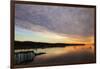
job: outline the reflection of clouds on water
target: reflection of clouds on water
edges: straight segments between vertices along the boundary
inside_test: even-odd
[[[86,45],[84,46],[77,46],[65,47],[65,51],[66,50],[70,52],[73,52],[71,51],[76,52],[78,51],[83,52],[81,51],[85,52],[84,51],[94,52],[94,46],[90,45]]]
[[[70,64],[85,63],[89,63],[93,62],[91,63],[95,62],[95,56],[94,51],[95,53],[94,48],[94,46],[92,45],[86,45],[84,46],[68,46],[60,48],[52,48],[38,49],[37,50],[31,49],[29,50],[34,50],[36,52],[43,52],[47,53],[42,55],[36,56],[34,59],[33,57],[34,61],[26,65],[38,66],[53,65]]]
[[[54,48],[42,49],[44,50],[40,49],[37,51],[44,51],[47,53],[39,56],[36,56],[35,61],[34,59],[34,63],[40,63],[41,65],[44,64],[44,65],[49,64],[47,65],[52,64],[50,65],[57,64],[62,64],[77,63],[84,63],[95,62],[95,61],[94,46],[90,45],[87,45],[83,46],[69,46],[61,48]]]
[[[95,51],[94,46],[90,44],[90,46],[88,43],[87,45],[81,46],[73,46],[59,47],[58,47],[53,48],[55,47],[51,48],[37,49],[27,49],[15,50],[15,52],[26,51],[33,51],[37,53],[42,52],[44,52],[49,55],[53,55],[57,54],[55,55],[66,54],[64,53],[68,54],[66,53],[72,53],[83,52],[87,52],[94,53]]]
[[[46,52],[48,54],[55,54],[60,53],[58,54],[62,53],[65,53],[78,52],[78,51],[83,52],[85,51],[86,53],[86,51],[91,52],[93,53],[94,51],[94,46],[90,45],[87,45],[83,46],[68,46],[60,48],[50,48],[42,49],[38,49],[38,51],[42,52]]]

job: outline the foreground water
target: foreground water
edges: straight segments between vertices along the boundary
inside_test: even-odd
[[[88,45],[80,46],[69,46],[57,48],[52,48],[38,49],[37,50],[31,49],[26,49],[29,50],[34,51],[38,53],[39,52],[43,52],[47,53],[39,56],[35,56],[37,57],[33,58],[33,61],[27,64],[16,65],[16,67],[20,67],[31,66],[46,66],[59,65],[74,64],[89,63],[94,63],[95,61],[95,49],[94,45],[90,44],[86,44]],[[26,51],[24,50],[16,50],[16,52],[21,51]]]

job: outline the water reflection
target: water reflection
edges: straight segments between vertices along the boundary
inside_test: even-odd
[[[38,66],[42,66],[49,65],[47,66],[52,65],[59,65],[64,64],[62,65],[71,64],[75,64],[80,63],[78,64],[83,63],[89,63],[93,62],[91,63],[95,62],[95,51],[94,47],[95,49],[94,45],[90,44],[86,44],[88,45],[80,46],[70,46],[56,48],[58,47],[55,48],[51,48],[39,49],[36,50],[32,49],[29,50],[33,50],[38,53],[39,52],[43,52],[47,53],[39,56],[35,56],[37,57],[33,58],[33,62],[32,62],[27,65]]]
[[[51,55],[56,54],[62,54],[67,53],[65,54],[70,53],[75,52],[73,53],[78,52],[89,52],[94,53],[94,49],[95,50],[93,45],[92,44],[88,44],[86,45],[82,46],[84,45],[80,46],[68,46],[64,47],[60,48],[62,47],[56,48],[47,48],[43,49],[39,49],[35,52],[46,52],[48,54],[53,54]]]
[[[82,63],[86,63],[95,62],[95,50],[93,45],[89,44],[88,45],[82,46],[68,46],[61,48],[50,48],[42,49],[38,49],[39,52],[45,52],[48,54],[41,55],[36,57],[33,63],[34,65],[35,63],[37,67],[39,65],[37,64],[44,65],[49,65],[64,64],[69,64]]]

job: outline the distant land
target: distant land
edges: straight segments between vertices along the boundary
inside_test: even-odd
[[[25,41],[14,41],[14,49],[30,49],[34,48],[32,49],[42,48],[46,48],[59,47],[72,46],[83,45],[84,46],[86,44],[75,44],[61,43],[47,43],[39,42]]]

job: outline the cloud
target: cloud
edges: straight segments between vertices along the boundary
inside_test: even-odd
[[[19,26],[26,29],[36,31],[42,32],[46,31],[62,34],[66,34],[73,35],[88,36],[94,35],[94,9],[92,8],[71,7],[66,7],[50,6],[36,5],[20,4],[16,4],[15,21],[15,26]]]

